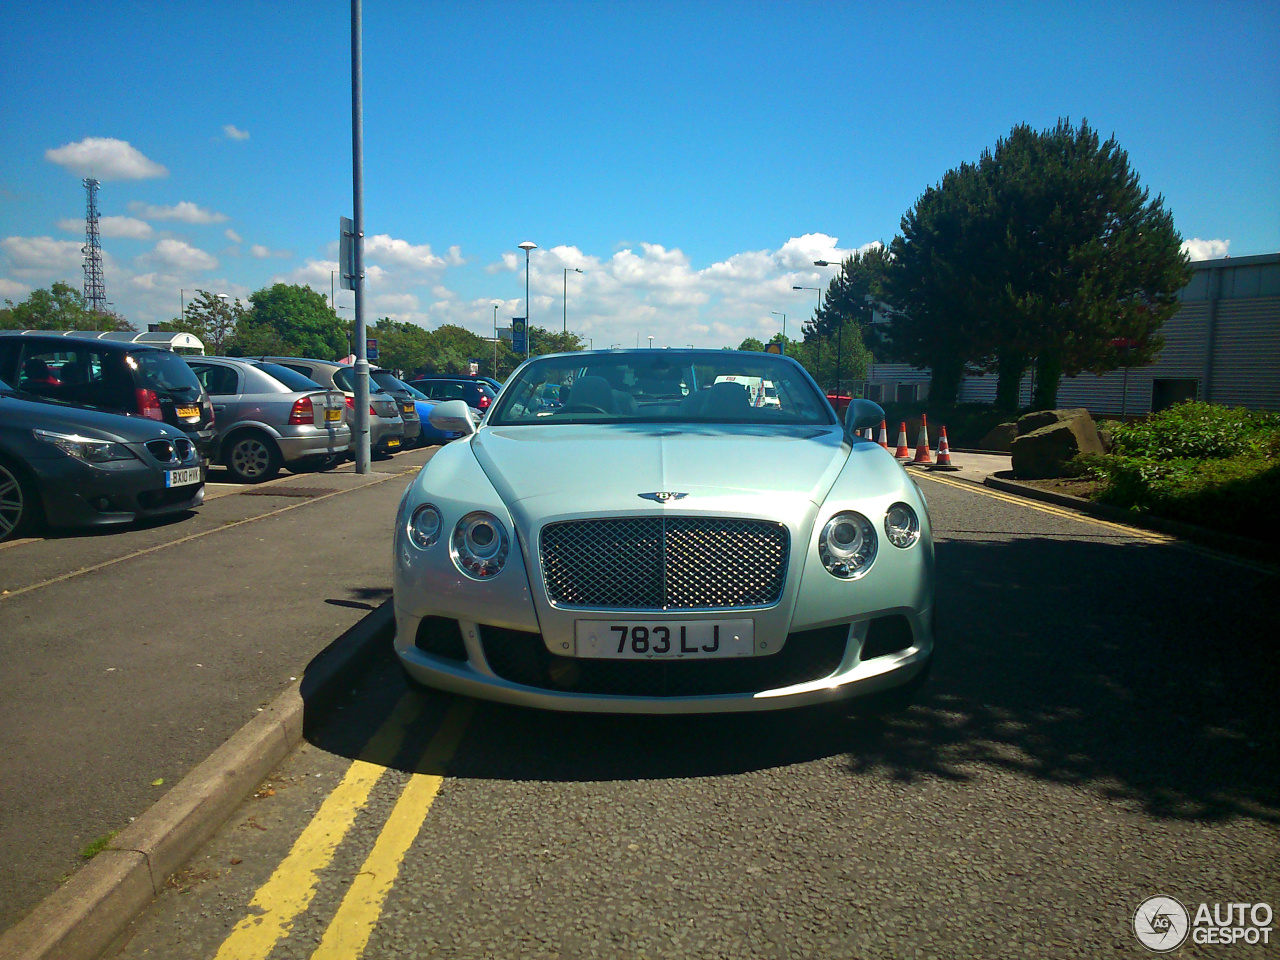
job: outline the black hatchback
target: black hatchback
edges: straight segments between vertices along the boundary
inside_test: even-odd
[[[71,333],[28,331],[0,331],[0,377],[22,394],[79,407],[151,419],[171,425],[186,434],[205,457],[215,432],[212,404],[192,370],[181,357],[165,349]]]

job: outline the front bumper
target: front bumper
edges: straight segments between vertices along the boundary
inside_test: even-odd
[[[119,468],[107,470],[69,458],[33,460],[30,464],[39,478],[41,500],[47,522],[54,527],[81,527],[111,525],[131,522],[137,519],[187,511],[201,505],[204,497],[204,482],[166,489],[163,470],[142,462],[122,461]],[[185,467],[199,464],[185,463]]]
[[[440,690],[513,705],[571,712],[642,714],[732,713],[776,710],[815,705],[882,692],[907,684],[926,668],[933,653],[932,609],[919,612],[897,611],[910,625],[911,637],[901,649],[864,658],[871,618],[850,623],[834,668],[818,667],[824,675],[774,686],[765,681],[758,689],[726,693],[671,695],[625,695],[575,692],[571,689],[551,689],[558,681],[553,679],[545,686],[517,682],[499,674],[486,651],[489,641],[505,631],[489,627],[493,638],[486,638],[484,625],[458,620],[465,657],[436,655],[419,649],[416,640],[422,619],[397,606],[395,650],[405,671],[418,682]],[[573,671],[585,663],[608,664],[612,669],[625,671],[631,663],[652,673],[653,661],[587,661],[570,657],[554,657],[549,675],[567,686],[575,682]],[[780,653],[767,657],[741,658],[755,668],[784,655]],[[702,660],[687,663],[737,666],[730,660],[712,661]],[[784,649],[804,641],[794,634]],[[500,665],[500,671],[510,674],[510,666]]]

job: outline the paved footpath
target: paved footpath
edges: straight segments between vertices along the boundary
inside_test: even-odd
[[[213,486],[211,499],[192,515],[174,521],[107,532],[67,534],[0,545],[0,841],[0,931],[16,921],[84,862],[79,852],[94,840],[126,826],[286,687],[317,653],[391,594],[389,531],[402,490],[433,450],[429,449],[374,463],[370,476],[341,471],[292,475],[255,487]]]
[[[938,542],[939,661],[917,704],[899,715],[820,711],[710,717],[604,717],[523,710],[408,689],[387,650],[336,715],[276,769],[107,954],[124,960],[355,960],[359,958],[830,958],[1145,957],[1131,926],[1139,903],[1160,893],[1188,905],[1266,902],[1280,912],[1280,741],[1274,716],[1280,666],[1275,641],[1280,602],[1275,571],[1140,530],[999,493],[948,474],[921,474]],[[1229,960],[1278,955],[1272,945],[1187,943],[1171,956]]]

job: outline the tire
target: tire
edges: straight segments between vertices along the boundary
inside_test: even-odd
[[[266,435],[257,431],[246,431],[234,435],[229,439],[225,448],[224,465],[237,481],[250,484],[261,483],[272,479],[278,474],[282,464],[282,457],[274,441]]]
[[[0,459],[0,541],[17,538],[35,529],[41,518],[41,509],[35,490],[21,469],[6,459]]]

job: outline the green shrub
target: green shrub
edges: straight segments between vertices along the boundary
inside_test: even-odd
[[[1153,415],[1144,420],[1112,426],[1113,454],[1164,461],[1180,459],[1220,459],[1264,452],[1272,435],[1280,430],[1280,415],[1237,408],[1228,408],[1205,403],[1187,402]]]

